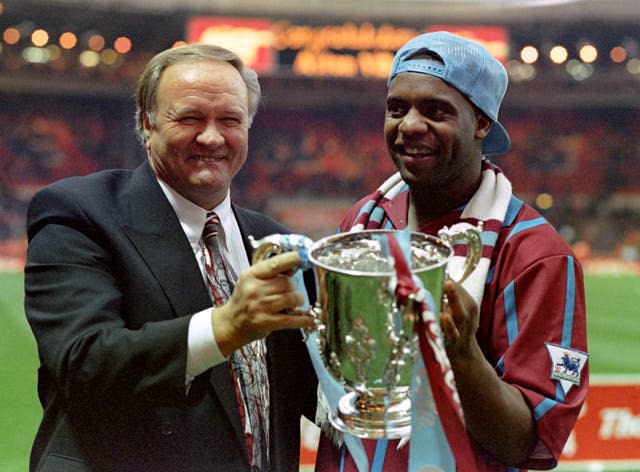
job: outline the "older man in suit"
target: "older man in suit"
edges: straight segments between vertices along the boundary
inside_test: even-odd
[[[258,237],[287,230],[267,216],[238,207],[230,199],[230,183],[247,158],[249,129],[261,96],[257,77],[235,54],[216,46],[192,45],[164,51],[150,60],[137,85],[137,129],[148,155],[147,161],[135,170],[112,170],[58,181],[34,196],[28,214],[29,249],[25,273],[25,310],[37,342],[40,361],[38,389],[44,413],[32,450],[31,470],[188,471],[223,470],[298,470],[300,415],[314,416],[316,380],[299,329],[313,325],[310,316],[284,314],[305,301],[291,274],[300,262],[297,252],[289,252],[250,266],[251,247],[247,236]],[[214,213],[216,224],[213,249],[202,240],[203,228]]]

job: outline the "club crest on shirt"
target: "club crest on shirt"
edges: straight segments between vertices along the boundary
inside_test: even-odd
[[[545,344],[550,357],[552,365],[550,378],[559,381],[565,393],[566,394],[573,385],[579,385],[582,371],[588,360],[589,354],[575,349],[546,342]]]

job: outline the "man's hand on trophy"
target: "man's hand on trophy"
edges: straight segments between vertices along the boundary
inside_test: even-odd
[[[300,265],[300,257],[297,252],[293,251],[277,255],[253,265],[240,275],[230,300],[225,304],[212,310],[212,322],[214,335],[221,353],[228,355],[245,344],[264,337],[274,330],[310,328],[314,325],[314,317],[304,314],[297,314],[293,316],[289,313],[304,303],[304,296],[295,290],[295,284],[290,276]]]

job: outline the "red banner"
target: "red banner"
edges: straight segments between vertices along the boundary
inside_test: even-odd
[[[220,17],[198,16],[189,19],[186,29],[187,42],[213,44],[225,47],[237,53],[245,63],[261,74],[293,74],[298,76],[359,77],[386,79],[395,53],[405,42],[426,31],[423,27],[394,26],[388,23],[375,24],[368,22],[355,23],[351,21],[323,24],[295,24],[285,20],[271,20],[264,18]],[[507,29],[499,26],[464,25],[434,25],[426,30],[445,29],[477,41],[487,47],[492,54],[504,62],[508,56],[509,38]]]
[[[640,471],[640,379],[629,380],[625,379],[611,380],[592,378],[588,396],[579,418],[561,456],[560,465],[582,462],[618,463],[636,465]]]
[[[231,50],[238,54],[247,65],[259,73],[274,71],[277,65],[274,46],[275,38],[270,21],[261,19],[210,17],[197,17],[190,19],[187,28],[187,40],[191,43],[215,44]]]

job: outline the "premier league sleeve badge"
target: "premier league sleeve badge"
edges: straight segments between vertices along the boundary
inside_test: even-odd
[[[545,344],[551,360],[551,371],[550,378],[557,380],[561,385],[565,394],[569,391],[572,386],[580,384],[581,373],[588,360],[589,354],[572,348],[551,343],[546,342]]]

